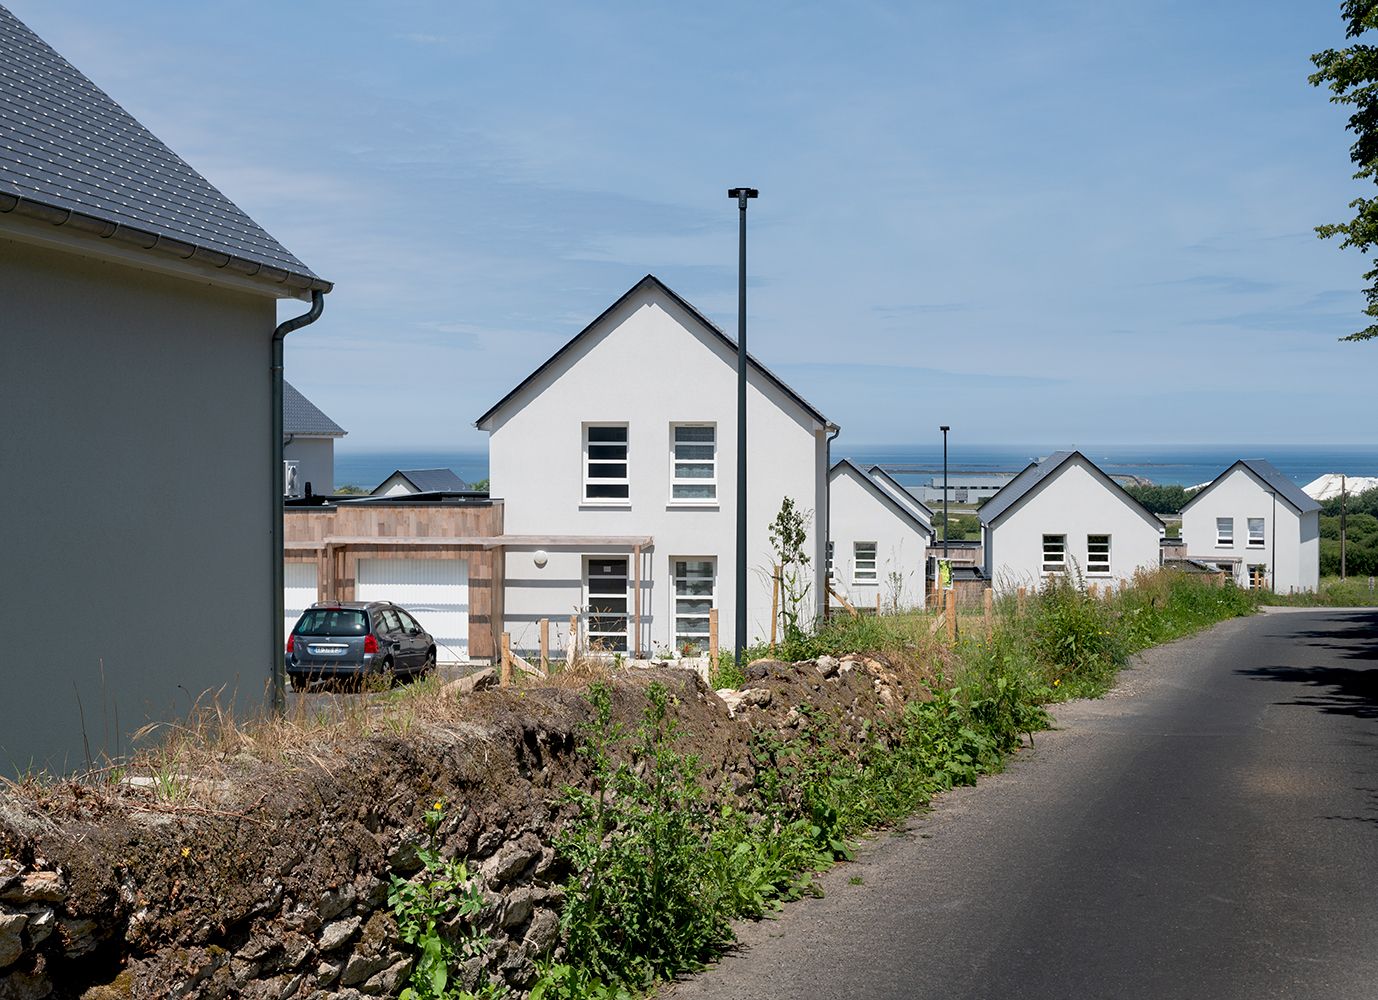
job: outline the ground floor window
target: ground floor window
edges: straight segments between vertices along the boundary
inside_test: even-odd
[[[1042,539],[1043,556],[1042,571],[1047,572],[1061,572],[1065,567],[1066,536],[1061,534],[1043,534]]]
[[[1110,574],[1110,554],[1111,536],[1107,534],[1087,535],[1087,574]]]
[[[589,649],[593,651],[626,653],[628,649],[628,559],[622,558],[589,558],[587,564],[586,589],[586,632]]]
[[[1250,589],[1265,589],[1267,586],[1267,564],[1248,564],[1247,568],[1249,585]]]
[[[859,541],[854,543],[853,583],[874,583],[877,579],[877,543],[872,541]]]
[[[708,650],[710,633],[710,611],[715,605],[715,559],[702,559],[677,558],[672,560],[674,587],[674,633],[676,650],[683,655],[698,655]]]

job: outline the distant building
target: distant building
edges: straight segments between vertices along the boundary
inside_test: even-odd
[[[335,441],[347,433],[293,386],[283,382],[284,496],[299,497],[311,493],[328,495],[334,492],[333,454]]]
[[[1269,462],[1259,459],[1238,461],[1185,503],[1182,513],[1182,537],[1189,558],[1214,565],[1230,574],[1240,586],[1266,587],[1277,593],[1317,590],[1319,583],[1319,503]]]
[[[980,474],[951,474],[947,478],[949,504],[978,504],[995,495],[1014,478],[1014,473],[984,473]],[[928,483],[911,489],[920,501],[935,509],[942,504],[944,496],[943,477],[939,475],[931,478]]]
[[[1343,491],[1351,496],[1378,488],[1378,477],[1347,477],[1339,473],[1327,473],[1300,488],[1305,494],[1315,500],[1322,501],[1339,497]]]
[[[423,494],[442,494],[464,492],[470,487],[450,469],[407,470],[397,470],[370,492],[373,497],[392,497]]]
[[[978,510],[983,532],[985,576],[997,590],[1007,591],[1021,585],[1036,586],[1045,578],[1067,574],[1105,588],[1132,577],[1137,570],[1159,567],[1163,523],[1079,451],[1063,451],[1030,465]]]
[[[933,537],[932,514],[877,467],[867,473],[846,459],[837,462],[829,472],[829,576],[834,590],[845,596],[854,607],[875,608],[878,597],[883,606],[905,608],[924,606],[927,591],[926,552]]]

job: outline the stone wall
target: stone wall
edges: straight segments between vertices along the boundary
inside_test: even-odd
[[[536,958],[559,953],[559,912],[564,871],[551,844],[569,813],[563,789],[589,781],[575,742],[593,710],[575,686],[474,692],[446,703],[448,716],[383,725],[366,738],[321,732],[300,746],[207,759],[198,778],[179,776],[172,795],[168,776],[141,782],[17,786],[0,798],[0,1000],[43,997],[112,1000],[123,997],[258,998],[387,996],[397,994],[413,962],[387,905],[389,880],[418,872],[426,808],[444,802],[440,839],[445,855],[463,857],[480,876],[485,906],[479,922],[492,942],[486,956],[463,969],[467,983],[498,977],[519,991],[532,983]],[[755,663],[742,690],[717,694],[688,672],[643,670],[620,675],[613,684],[614,715],[631,726],[642,716],[645,686],[654,679],[669,686],[682,749],[700,756],[707,786],[749,789],[755,781],[748,749],[752,728],[768,726],[788,735],[805,701],[838,717],[843,734],[923,693],[916,674],[873,659],[824,660],[799,664]]]

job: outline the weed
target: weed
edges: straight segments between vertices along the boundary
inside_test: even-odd
[[[399,1000],[463,1000],[506,997],[508,989],[498,984],[481,983],[477,992],[457,988],[451,981],[458,964],[483,954],[490,941],[473,923],[483,906],[480,890],[463,861],[441,857],[438,832],[444,817],[444,803],[438,800],[424,813],[429,843],[417,852],[423,868],[413,881],[393,876],[387,899],[396,919],[400,939],[417,950],[418,958]]]

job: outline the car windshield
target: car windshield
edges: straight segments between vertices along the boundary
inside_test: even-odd
[[[297,635],[314,636],[362,636],[368,631],[366,615],[362,610],[339,608],[307,609],[292,632]]]

